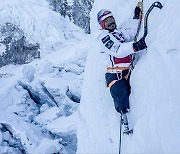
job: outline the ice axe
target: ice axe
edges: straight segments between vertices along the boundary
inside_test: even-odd
[[[150,13],[153,9],[155,7],[160,8],[158,9],[162,9],[163,5],[158,1],[157,1],[153,3],[150,7],[146,13],[144,20],[144,32],[143,39],[144,37],[144,40],[147,35],[148,31],[148,26],[147,28],[148,24],[147,26],[148,17]]]

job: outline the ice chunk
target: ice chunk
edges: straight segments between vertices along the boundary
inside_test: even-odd
[[[0,44],[0,57],[4,52],[5,54],[6,48],[6,46],[4,44]]]
[[[47,111],[49,109],[49,105],[48,104],[44,104],[40,107],[40,111],[41,113]]]
[[[52,121],[56,118],[57,118],[57,115],[59,111],[59,108],[57,107],[53,107],[48,110],[42,113],[37,116],[36,116],[34,120],[39,123],[42,124],[46,124]]]
[[[67,132],[75,130],[80,120],[80,118],[78,112],[77,112],[72,115],[68,117],[60,117],[52,122],[53,123],[48,124],[47,127],[49,129],[53,132],[59,132],[64,133],[62,132]]]
[[[44,153],[42,154],[56,153],[60,151],[62,147],[62,146],[63,145],[59,144],[59,140],[53,140],[47,139],[43,139],[41,143],[34,153]]]
[[[25,66],[24,67],[22,71],[24,77],[30,82],[32,82],[34,80],[35,68],[33,66],[27,65]]]
[[[43,73],[50,73],[54,72],[53,64],[50,62],[46,62],[46,64],[45,64],[43,69]]]
[[[11,133],[10,135],[9,131],[7,131],[3,133],[3,139],[7,141],[11,139]]]
[[[2,145],[3,139],[3,135],[1,131],[0,133],[0,146]]]

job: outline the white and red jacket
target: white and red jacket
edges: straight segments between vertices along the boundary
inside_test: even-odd
[[[106,66],[107,67],[129,67],[132,62],[132,54],[136,52],[133,49],[133,40],[136,34],[137,29],[138,25],[138,20],[134,19],[132,24],[131,28],[121,29],[117,29],[112,32],[110,32],[107,30],[101,30],[101,32],[98,38],[98,39],[100,46],[101,53]]]

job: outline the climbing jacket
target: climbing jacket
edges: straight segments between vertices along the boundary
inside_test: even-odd
[[[108,30],[101,30],[101,32],[98,38],[98,40],[100,45],[100,49],[104,63],[104,64],[106,68],[110,67],[114,68],[119,67],[128,67],[131,65],[133,60],[132,55],[132,54],[136,52],[133,49],[133,40],[136,34],[138,24],[138,20],[136,19],[134,19],[132,23],[132,24],[131,28],[121,29],[114,30],[113,32],[109,32]],[[116,73],[115,70],[114,73]]]

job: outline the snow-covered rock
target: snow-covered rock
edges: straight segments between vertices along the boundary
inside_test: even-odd
[[[89,47],[84,37],[89,38],[82,30],[65,19],[55,12],[50,9],[45,0],[32,1],[28,0],[23,1],[15,0],[8,0],[0,4],[1,19],[0,26],[7,22],[13,23],[19,26],[26,36],[28,41],[33,42],[39,42],[40,45],[41,59],[35,60],[29,64],[23,65],[10,65],[0,68],[0,102],[1,104],[0,109],[1,113],[0,123],[4,124],[10,128],[10,132],[0,127],[0,153],[67,153],[75,153],[77,149],[77,136],[76,134],[77,124],[79,120],[75,113],[78,112],[78,102],[70,97],[67,92],[68,90],[73,94],[70,96],[76,96],[80,99],[84,68]],[[61,129],[54,131],[55,125]],[[0,53],[4,52],[2,47]],[[66,123],[63,122],[67,119]],[[76,127],[70,127],[74,125]]]

